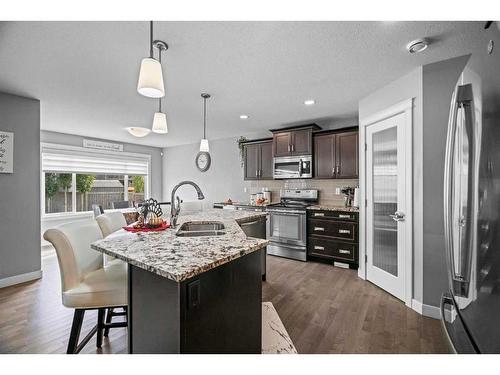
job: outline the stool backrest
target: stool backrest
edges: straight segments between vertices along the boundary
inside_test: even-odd
[[[52,243],[56,250],[61,276],[62,290],[65,291],[77,286],[85,276],[90,272],[97,270],[103,266],[103,254],[93,249],[89,245],[98,240],[103,238],[99,227],[95,220],[82,220],[63,224],[48,230],[44,233],[44,239]]]
[[[98,216],[96,220],[101,230],[103,237],[105,237],[127,225],[126,220],[122,212],[114,211],[116,212],[108,212]]]

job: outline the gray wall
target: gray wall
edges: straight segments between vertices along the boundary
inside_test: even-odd
[[[159,148],[139,145],[123,143],[125,152],[139,153],[151,155],[151,196],[154,198],[160,198],[162,193],[162,159],[161,154],[162,150]],[[52,143],[83,147],[83,139],[95,139],[97,138],[83,137],[74,135],[42,130],[40,133],[40,140],[44,143]],[[107,140],[111,142],[117,142],[113,140]]]
[[[441,294],[448,289],[448,285],[444,247],[443,196],[445,148],[449,110],[452,93],[463,70],[470,56],[468,55],[423,66],[423,141],[425,152],[423,156],[423,208],[424,212],[423,229],[423,266],[424,270],[423,289],[423,303],[432,306],[439,306]]]
[[[40,104],[38,100],[0,93],[0,130],[14,132],[14,174],[0,174],[0,279],[41,270],[40,238]]]
[[[239,148],[236,142],[237,137],[209,141],[211,160],[211,166],[207,172],[200,172],[195,165],[195,158],[199,150],[199,143],[164,148],[163,165],[164,184],[163,195],[164,200],[170,200],[170,192],[177,183],[183,180],[191,180],[199,184],[205,196],[204,206],[209,206],[211,202],[220,201],[230,198],[235,201],[248,200],[248,195],[245,191],[245,184],[243,180],[243,170],[240,164]],[[191,186],[186,186],[179,189],[178,194],[180,198],[186,201],[193,201],[198,199],[194,190]]]

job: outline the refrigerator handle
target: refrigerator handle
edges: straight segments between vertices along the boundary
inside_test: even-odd
[[[453,151],[455,146],[456,122],[458,110],[458,104],[456,98],[458,89],[453,92],[451,100],[448,123],[445,153],[444,180],[444,229],[445,251],[449,283],[450,287],[453,288],[453,269],[454,267],[452,243],[453,236],[452,221],[452,182],[453,160]]]
[[[473,136],[474,115],[472,86],[468,84],[462,86],[458,86],[453,94],[450,109],[445,156],[444,199],[444,227],[445,247],[450,285],[456,295],[467,296],[471,270],[473,239],[471,233],[472,217],[472,213],[474,209],[473,192],[475,175],[473,170],[475,163],[474,157],[475,153],[475,148]],[[457,128],[457,116],[459,107],[463,109],[465,122],[465,129],[468,135],[469,142],[468,159],[468,169],[467,210],[465,219],[462,212],[459,216],[460,225],[465,227],[465,249],[466,253],[462,254],[462,245],[457,250],[453,245],[453,200],[452,189],[455,182],[452,177],[454,166],[453,153],[456,144]],[[459,251],[458,257],[459,265],[455,268],[454,256],[456,250]]]

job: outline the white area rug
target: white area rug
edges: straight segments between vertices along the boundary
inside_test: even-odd
[[[271,302],[262,302],[262,354],[297,354],[297,351],[276,310]]]

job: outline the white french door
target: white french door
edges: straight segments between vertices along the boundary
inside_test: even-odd
[[[411,272],[411,219],[411,197],[410,193],[411,169],[411,147],[408,147],[408,137],[412,137],[406,126],[405,112],[393,116],[366,126],[366,200],[366,275],[367,279],[407,303],[406,273]],[[410,261],[410,271],[407,266]]]

